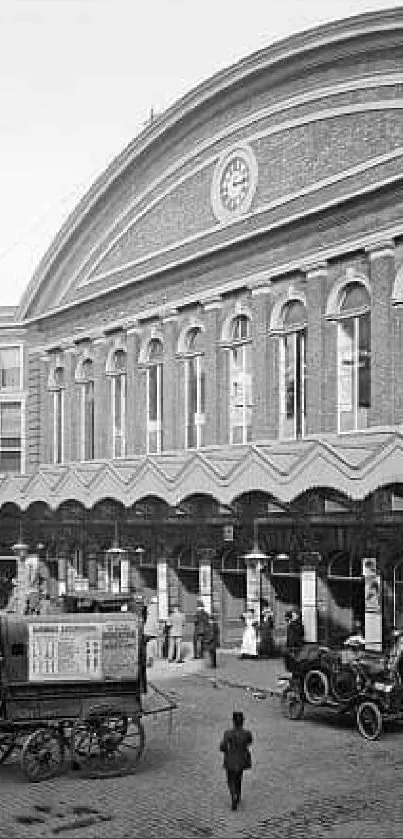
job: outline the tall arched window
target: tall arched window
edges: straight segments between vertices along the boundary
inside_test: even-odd
[[[366,428],[368,424],[368,416],[371,403],[371,342],[370,299],[367,289],[362,283],[353,282],[345,286],[339,300],[338,321],[338,427],[341,432]]]
[[[280,339],[280,436],[286,439],[303,437],[306,432],[306,368],[307,318],[305,306],[300,300],[291,300],[284,306],[282,321],[283,333]]]
[[[94,367],[92,359],[86,358],[80,365],[78,382],[79,381],[81,385],[81,460],[92,460],[95,456],[95,422],[94,399]]]
[[[112,438],[113,458],[123,457],[126,452],[126,442],[125,435],[126,415],[127,361],[126,350],[118,348],[113,354],[110,370],[111,380],[112,427]]]
[[[147,361],[147,453],[160,453],[162,449],[163,413],[163,346],[161,340],[154,338],[149,342]]]
[[[204,442],[205,406],[205,362],[202,342],[203,334],[200,327],[194,327],[188,331],[186,338],[185,353],[185,405],[186,427],[186,448],[199,448],[203,446]]]
[[[229,385],[230,389],[229,398],[229,409],[230,443],[246,443],[252,439],[252,369],[251,346],[251,325],[250,320],[246,315],[242,314],[233,319],[231,333],[231,345],[229,351]]]
[[[52,371],[50,387],[52,393],[53,421],[53,460],[54,464],[63,463],[64,459],[64,388],[65,384],[64,379],[64,367],[58,366]]]

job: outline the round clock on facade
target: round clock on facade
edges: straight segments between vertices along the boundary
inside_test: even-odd
[[[257,161],[252,151],[247,145],[231,150],[221,157],[214,171],[211,194],[213,212],[220,221],[228,220],[247,211],[250,207],[257,186]]]

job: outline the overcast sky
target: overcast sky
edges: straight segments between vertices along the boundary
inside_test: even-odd
[[[17,304],[38,262],[69,212],[95,178],[143,126],[152,108],[162,111],[198,83],[242,57],[292,33],[330,20],[403,4],[390,0],[212,0],[39,0],[0,0],[0,305]]]

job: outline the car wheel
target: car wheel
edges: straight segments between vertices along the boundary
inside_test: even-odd
[[[329,692],[329,683],[327,675],[322,670],[309,670],[305,676],[304,681],[304,692],[307,700],[310,704],[319,706],[324,704],[326,702]]]
[[[357,726],[360,733],[365,739],[374,740],[378,738],[382,730],[382,716],[378,707],[374,701],[365,700],[358,705],[356,718],[357,720]]]

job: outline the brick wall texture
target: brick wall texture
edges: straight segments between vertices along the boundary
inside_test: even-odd
[[[64,460],[80,459],[80,385],[74,381],[80,350],[74,337],[98,332],[91,351],[94,361],[96,458],[112,458],[111,383],[104,370],[113,339],[107,330],[113,320],[126,318],[137,324],[127,335],[126,455],[146,453],[146,370],[139,354],[144,337],[156,326],[163,339],[163,449],[171,452],[185,445],[185,359],[179,351],[178,339],[189,318],[197,316],[203,325],[206,366],[204,439],[207,446],[229,443],[229,350],[222,328],[242,305],[252,322],[252,440],[273,440],[279,438],[281,335],[272,320],[281,300],[297,298],[305,302],[307,338],[306,371],[306,433],[325,435],[338,430],[337,324],[328,306],[342,284],[357,281],[367,284],[371,300],[371,427],[398,425],[403,421],[402,309],[391,304],[403,258],[401,159],[403,152],[403,47],[393,28],[376,27],[363,39],[357,37],[316,47],[315,61],[297,49],[286,62],[260,68],[252,62],[241,83],[226,84],[212,96],[194,94],[194,105],[172,124],[157,122],[144,142],[137,140],[121,155],[121,165],[102,176],[78,224],[71,222],[60,248],[56,243],[44,263],[49,265],[26,307],[24,341],[31,353],[26,374],[26,463],[28,471],[53,459],[52,400],[47,388],[48,367],[43,358],[49,344],[64,344]],[[214,171],[224,152],[247,143],[257,159],[258,180],[250,211],[226,224],[215,218],[211,198]]]

